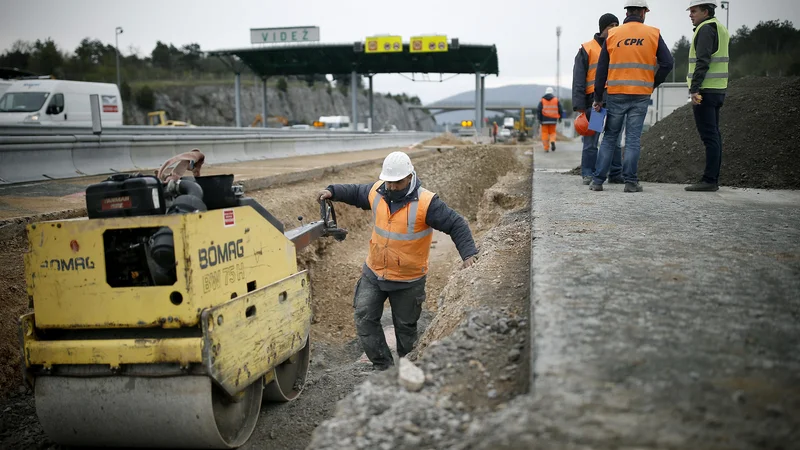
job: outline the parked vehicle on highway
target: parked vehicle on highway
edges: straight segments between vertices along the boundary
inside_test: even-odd
[[[0,79],[0,96],[11,86],[13,82],[9,80],[6,80]]]
[[[0,98],[0,124],[9,125],[24,124],[54,126],[92,126],[90,95],[97,94],[100,101],[101,121],[103,126],[121,126],[123,121],[123,106],[118,87],[111,83],[101,83],[45,79],[43,80],[16,80]]]

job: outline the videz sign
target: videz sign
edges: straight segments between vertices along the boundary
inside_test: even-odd
[[[319,27],[307,26],[309,27],[262,28],[264,29],[250,29],[252,44],[268,44],[291,43],[320,41],[320,31]]]

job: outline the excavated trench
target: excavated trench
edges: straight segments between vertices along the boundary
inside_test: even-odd
[[[458,430],[465,415],[476,415],[496,409],[528,388],[527,312],[530,247],[530,162],[522,147],[498,146],[474,146],[420,157],[413,161],[423,185],[468,219],[481,253],[478,265],[462,270],[457,251],[448,236],[437,233],[431,253],[431,270],[427,286],[427,299],[421,320],[419,348],[409,356],[431,374],[427,389],[458,409]],[[362,353],[356,339],[352,315],[352,294],[366,255],[370,231],[370,212],[336,202],[338,222],[349,231],[346,241],[318,240],[298,255],[299,266],[310,271],[314,310],[311,365],[305,391],[299,399],[287,404],[264,404],[257,428],[244,449],[268,448],[299,449],[308,447],[316,430],[312,447],[340,446],[334,434],[343,419],[336,414],[337,402],[347,417],[348,403],[364,396],[364,386],[371,386],[391,397],[398,394],[395,369],[380,373],[372,372],[371,365],[358,361]],[[0,330],[0,448],[58,448],[47,439],[37,421],[31,393],[20,386],[15,319],[28,308],[22,271],[23,229],[20,224],[0,229],[2,260],[2,326]],[[318,220],[319,207],[315,200],[317,192],[332,183],[371,183],[377,178],[380,163],[340,171],[317,180],[309,180],[248,193],[279,218],[290,229],[309,221]],[[441,417],[450,417],[457,413],[445,409]],[[420,443],[429,442],[427,437],[419,436]]]

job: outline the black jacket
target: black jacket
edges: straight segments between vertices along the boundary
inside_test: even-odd
[[[719,39],[717,25],[716,23],[711,23],[700,29],[694,42],[697,60],[696,67],[694,72],[690,89],[690,93],[721,93],[723,94],[727,91],[724,89],[703,89],[701,91],[700,86],[704,80],[709,68],[711,56],[719,50]],[[711,17],[707,20],[713,19]]]
[[[537,116],[540,124],[554,124],[559,120],[564,117],[562,105],[560,100],[558,101],[559,115],[559,119],[556,119],[551,118],[543,116],[543,102],[540,100],[537,111]],[[550,100],[554,98],[554,95],[550,94],[543,95],[543,99]]]
[[[664,82],[674,66],[674,60],[670,50],[660,34],[657,52],[657,60],[659,67],[655,75],[654,86],[655,89]],[[605,92],[605,87],[608,77],[608,72],[610,61],[610,56],[607,49],[606,43],[603,44],[598,64],[596,76],[595,93],[595,101],[599,102],[603,101]],[[632,21],[643,23],[644,21],[641,17],[635,16],[628,16],[623,23],[628,23]]]
[[[585,49],[581,46],[575,58],[573,70],[572,99],[573,107],[573,111],[586,110],[588,115],[593,103],[593,94],[586,94],[587,85],[586,80],[589,69],[589,56]],[[594,40],[602,47],[606,39],[599,33],[595,33]]]
[[[426,217],[426,224],[434,229],[450,235],[460,255],[461,259],[465,260],[478,253],[469,227],[465,219],[455,211],[447,206],[444,201],[435,195],[428,209]],[[348,204],[366,210],[372,210],[369,201],[369,192],[374,184],[337,184],[326,187],[333,195],[332,200]],[[412,193],[399,202],[389,202],[390,212],[394,213],[411,201],[419,198],[418,192],[422,182],[418,178]],[[385,195],[385,183],[378,188],[378,194]]]

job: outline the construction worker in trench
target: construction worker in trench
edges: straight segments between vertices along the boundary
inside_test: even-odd
[[[704,172],[699,182],[685,187],[686,191],[714,192],[718,190],[722,151],[722,138],[719,126],[720,112],[725,99],[729,75],[729,50],[730,36],[728,30],[715,16],[717,4],[716,0],[691,0],[689,6],[690,18],[695,27],[690,49],[687,81],[692,102],[696,127],[706,148],[706,163]]]
[[[328,199],[372,211],[373,226],[368,255],[355,289],[353,306],[356,331],[364,351],[376,370],[387,370],[394,362],[380,323],[386,298],[390,302],[399,358],[411,352],[417,338],[417,323],[426,297],[425,288],[429,265],[429,255],[434,229],[450,235],[462,259],[464,268],[472,266],[477,259],[478,251],[466,220],[435,194],[422,187],[408,155],[403,152],[393,152],[385,158],[379,180],[368,184],[332,184],[317,194],[319,202]]]
[[[557,139],[556,125],[562,121],[563,115],[563,109],[559,99],[554,96],[554,88],[548,87],[545,94],[540,101],[537,110],[538,119],[541,126],[541,138],[545,152],[556,150],[556,137]]]
[[[624,125],[626,131],[626,146],[623,163],[624,192],[634,193],[644,191],[638,180],[638,163],[640,154],[641,138],[645,119],[654,89],[664,82],[675,64],[669,48],[664,41],[659,29],[644,24],[649,9],[647,0],[625,0],[626,18],[623,25],[612,29],[602,47],[595,79],[595,97],[593,105],[595,112],[601,112],[604,99],[608,107],[605,134],[600,148],[593,178],[589,186],[591,191],[602,191],[611,165],[613,152]],[[606,85],[608,94],[605,99]]]
[[[599,20],[599,32],[594,35],[593,39],[582,44],[575,58],[573,70],[573,83],[572,90],[573,110],[586,115],[587,121],[591,116],[595,88],[594,84],[596,71],[602,47],[610,31],[619,25],[619,20],[614,14],[608,13],[601,16]],[[590,136],[583,136],[582,140],[583,146],[581,161],[581,174],[584,186],[590,184],[596,164],[600,141],[600,132]],[[622,175],[621,133],[617,145],[614,150],[608,182],[618,184],[625,184]]]

